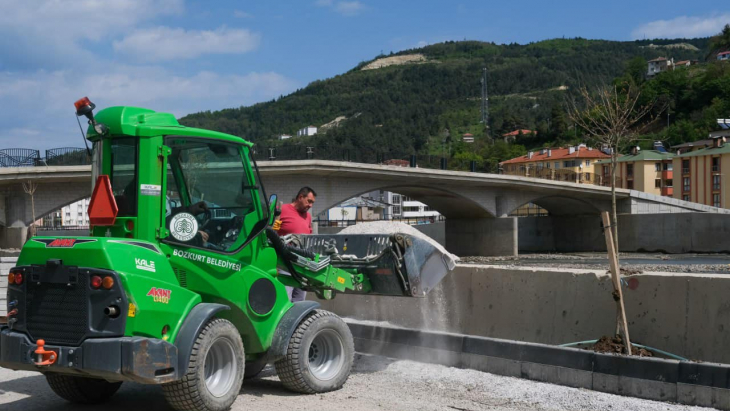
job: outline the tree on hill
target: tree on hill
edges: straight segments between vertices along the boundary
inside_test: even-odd
[[[712,58],[720,52],[726,51],[730,51],[730,24],[726,24],[720,33],[710,39],[708,59]]]
[[[486,133],[479,114],[482,69],[488,67],[490,93],[489,132],[494,137],[519,129],[538,130],[537,136],[524,136],[518,143],[535,147],[563,143],[575,138],[571,122],[563,121],[565,116],[552,108],[562,104],[567,89],[575,89],[582,84],[592,87],[609,82],[625,73],[626,63],[633,58],[647,60],[666,54],[666,49],[646,47],[649,41],[624,42],[578,39],[555,39],[523,45],[517,44],[499,45],[479,41],[459,42],[452,41],[400,52],[394,55],[423,54],[428,61],[417,64],[390,66],[372,70],[360,70],[368,61],[341,75],[316,81],[288,95],[252,106],[191,114],[180,119],[181,124],[220,131],[240,136],[261,147],[318,146],[318,153],[346,150],[374,151],[379,154],[400,152],[404,155],[441,153],[439,132],[448,128],[456,141],[463,133],[472,133],[478,142]],[[663,45],[685,42],[703,50],[671,49],[674,59],[700,59],[707,49],[708,39],[653,40]],[[295,135],[297,130],[309,125],[321,126],[341,116],[348,117],[336,127],[308,138],[295,137],[282,142],[276,138],[282,134]],[[702,102],[715,91],[711,87],[697,88],[695,95]],[[683,104],[676,104],[677,122],[683,114]],[[695,125],[696,118],[687,113],[687,120]],[[479,153],[486,161],[494,156]],[[638,63],[634,75],[639,76]]]

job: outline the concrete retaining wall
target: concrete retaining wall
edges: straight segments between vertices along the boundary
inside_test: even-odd
[[[457,219],[447,219],[446,224],[446,247],[450,252],[460,256],[516,256],[518,252],[518,217],[502,217],[501,218]]]
[[[704,252],[712,253],[730,252],[730,215],[706,213],[674,213],[664,214],[619,215],[619,247],[623,252],[656,251],[671,253]],[[519,219],[519,249],[523,252],[557,251],[562,252],[595,251],[606,251],[605,242],[600,217],[596,215],[580,215],[575,216],[524,217]]]
[[[497,374],[634,397],[730,410],[730,366],[725,365],[601,354],[590,351],[464,335],[427,332],[351,322],[349,326],[353,334],[356,349],[361,352],[417,361],[478,370]]]
[[[561,270],[458,265],[425,299],[351,295],[339,295],[333,301],[321,301],[324,307],[346,317],[362,320],[385,321],[399,326],[554,345],[600,338],[614,333],[616,307],[611,295],[612,288],[609,276],[604,273],[585,270]],[[726,332],[730,324],[730,276],[650,273],[629,277],[624,292],[631,337],[637,342],[695,360],[730,363],[730,333]]]

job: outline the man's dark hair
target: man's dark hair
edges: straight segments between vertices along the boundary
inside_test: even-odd
[[[302,196],[306,197],[310,193],[312,193],[315,198],[317,195],[315,191],[311,188],[307,186],[305,186],[300,189],[295,197],[295,200]]]

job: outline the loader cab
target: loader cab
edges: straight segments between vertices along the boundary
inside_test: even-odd
[[[95,120],[108,126],[108,130],[103,136],[89,129],[89,139],[93,142],[92,181],[103,175],[108,176],[111,194],[117,209],[113,222],[94,223],[93,197],[89,212],[94,236],[133,238],[167,245],[173,248],[199,249],[220,254],[236,254],[265,228],[268,215],[263,188],[255,183],[256,168],[250,153],[250,144],[237,137],[210,131],[180,126],[171,115],[127,107],[115,107],[99,112]]]

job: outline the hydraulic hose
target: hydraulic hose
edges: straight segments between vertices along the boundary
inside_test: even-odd
[[[293,253],[300,253],[298,248],[285,245],[282,239],[271,227],[266,227],[266,233],[267,237],[278,255],[283,261],[292,276],[301,284],[305,286],[308,284],[307,280],[296,271],[292,264],[297,258]],[[312,255],[312,257],[302,254],[301,255],[310,258],[314,258],[312,253],[305,250],[300,251]]]

